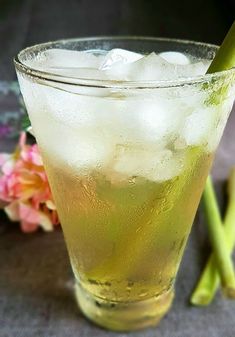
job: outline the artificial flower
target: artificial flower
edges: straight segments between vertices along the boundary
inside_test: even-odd
[[[31,145],[26,144],[26,133],[21,133],[18,146],[13,154],[8,154],[4,153],[0,154],[0,200],[3,205],[5,211],[12,221],[19,221],[24,232],[32,232],[41,227],[46,231],[52,231],[55,224],[56,226],[59,222],[58,217],[47,178],[37,144]]]

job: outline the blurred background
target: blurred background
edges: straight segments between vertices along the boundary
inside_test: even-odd
[[[15,76],[14,69],[11,61],[13,56],[24,47],[34,44],[50,40],[83,36],[128,34],[133,35],[143,35],[180,38],[196,40],[220,44],[234,18],[235,8],[235,0],[197,0],[193,1],[185,0],[178,1],[170,0],[57,0],[0,0],[0,80],[12,80]]]

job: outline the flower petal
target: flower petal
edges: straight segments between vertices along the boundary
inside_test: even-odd
[[[0,177],[0,200],[11,204],[1,204],[4,208],[10,219],[14,221],[20,221],[22,230],[26,232],[34,231],[40,226],[47,231],[53,230],[53,225],[59,223],[58,216],[49,185],[37,144],[31,145],[26,145],[26,134],[23,132],[20,137],[18,146],[13,154],[0,154],[0,170],[2,174]]]
[[[0,167],[4,165],[3,164],[11,158],[11,154],[4,153],[0,153]]]
[[[24,147],[21,152],[21,158],[25,161],[33,164],[37,166],[42,166],[43,164],[41,156],[38,150],[38,146],[35,144],[30,146],[28,145],[24,146]]]
[[[53,225],[50,218],[45,214],[43,212],[39,212],[40,216],[40,220],[39,222],[41,227],[46,231],[53,231]]]
[[[19,205],[19,213],[20,219],[31,223],[35,223],[39,224],[40,220],[40,216],[39,211],[35,209],[29,204],[28,204],[21,202]]]
[[[28,233],[35,232],[38,228],[38,224],[36,223],[32,223],[25,221],[21,221],[21,228],[23,232]]]
[[[19,205],[17,201],[15,201],[11,203],[4,208],[4,209],[6,213],[10,219],[10,220],[14,221],[18,221],[20,220],[19,209]]]
[[[7,175],[11,174],[13,170],[15,165],[15,161],[13,157],[13,156],[10,155],[7,161],[3,164],[1,168],[2,172],[2,173]]]
[[[45,202],[47,207],[51,210],[56,210],[56,207],[53,201],[52,200],[48,200]]]
[[[26,143],[26,133],[25,132],[21,132],[19,140],[19,145],[21,149],[23,149]]]

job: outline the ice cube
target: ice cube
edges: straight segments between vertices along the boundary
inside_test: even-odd
[[[48,49],[42,53],[42,57],[44,58],[44,62],[45,66],[50,67],[58,67],[91,68],[99,68],[100,64],[103,60],[103,56],[101,55],[97,56],[90,52],[82,51],[71,50],[61,49]]]
[[[198,76],[205,75],[206,72],[209,67],[210,63],[210,61],[206,60],[201,61],[197,62],[182,66],[183,65],[177,65],[176,72],[178,75],[178,77],[185,78]]]
[[[89,132],[76,132],[76,130],[55,121],[51,120],[49,116],[41,123],[40,127],[43,127],[43,135],[38,129],[37,136],[37,140],[43,152],[55,161],[55,166],[58,162],[58,167],[69,166],[78,175],[86,174],[94,170],[99,171],[105,169],[115,152],[112,141],[107,142],[107,138],[103,138],[98,134],[93,131]],[[53,128],[50,128],[48,125],[54,122]]]
[[[133,148],[135,147],[127,149],[123,148],[123,152],[120,152],[115,165],[114,166],[114,171],[120,175],[120,180],[126,179],[130,179],[132,177],[142,177],[149,180],[157,182],[165,181],[171,179],[180,174],[183,169],[184,165],[184,156],[183,152],[179,153],[173,154],[173,152],[167,149],[151,151],[149,149]]]
[[[128,80],[139,81],[161,80],[165,80],[174,78],[177,78],[177,74],[175,74],[175,65],[169,63],[159,56],[153,52],[137,61],[130,64],[126,65],[125,70],[127,74]]]
[[[70,153],[68,153],[68,148],[66,148],[67,154],[67,163],[72,167],[77,169],[75,170],[86,171],[99,170],[107,166],[108,161],[111,160],[113,153],[114,155],[114,150],[112,146],[111,142],[108,143],[98,136],[94,134],[87,134],[82,136],[76,136],[76,142],[72,145]],[[72,149],[75,145],[75,147],[72,151]]]
[[[176,80],[181,77],[182,78],[192,77],[200,75],[204,75],[209,66],[210,62],[208,61],[202,61],[190,64],[174,64],[167,61],[163,58],[153,52],[153,53],[143,57],[135,62],[123,64],[118,63],[110,68],[106,69],[106,74],[110,79],[119,80],[139,81],[166,80]]]
[[[186,118],[181,135],[185,139],[187,146],[205,145],[205,147],[208,143],[210,138],[212,137],[213,131],[217,126],[220,120],[222,114],[221,111],[221,107],[215,106],[206,107],[201,106],[200,108],[196,108],[193,113]]]
[[[214,152],[219,142],[223,132],[229,114],[232,108],[233,103],[233,99],[228,99],[220,105],[214,106],[202,106],[200,110],[195,110],[193,114],[189,115],[186,119],[181,135],[185,140],[187,145],[190,146],[204,145],[209,152]]]
[[[223,102],[223,104],[219,107],[218,108],[218,118],[214,128],[209,138],[208,144],[207,147],[209,152],[214,152],[216,149],[219,143],[223,133],[228,117],[232,109],[234,100],[233,97],[235,96],[230,96],[227,100]]]
[[[186,142],[186,144],[191,146],[194,145],[198,145],[203,144],[207,135],[207,132],[209,132],[213,118],[208,112],[208,114],[203,110],[204,111],[194,113],[187,117],[185,123],[183,130],[182,135]]]
[[[96,98],[77,95],[66,91],[59,90],[55,88],[45,87],[37,87],[38,94],[40,93],[41,100],[44,101],[44,108],[51,117],[62,125],[66,125],[72,128],[77,130],[87,128],[93,126],[95,122],[95,118],[94,111],[89,107]]]
[[[98,69],[104,57],[103,55],[95,55],[91,52],[71,50],[61,49],[56,49],[52,48],[54,49],[49,49],[41,52],[35,57],[24,62],[27,63],[25,64],[39,70],[45,70],[45,68],[49,69],[68,68],[93,68]]]
[[[78,78],[82,79],[101,80],[106,80],[108,79],[107,75],[103,72],[97,69],[93,68],[89,68],[61,67],[45,67],[43,70],[47,72],[67,77]]]
[[[57,165],[69,165],[78,174],[82,174],[94,170],[99,170],[104,169],[114,153],[115,139],[111,132],[105,133],[106,127],[105,123],[111,123],[109,119],[99,115],[99,109],[95,103],[97,99],[88,100],[88,103],[83,96],[81,101],[76,101],[74,95],[72,101],[69,93],[59,92],[52,88],[46,88],[49,95],[40,95],[43,104],[31,107],[31,121],[38,142],[42,150],[56,162],[61,162]],[[112,130],[108,126],[107,130]],[[52,94],[52,90],[56,91]]]
[[[158,141],[163,138],[167,139],[170,135],[176,131],[178,127],[178,122],[180,118],[180,113],[176,114],[174,106],[166,103],[165,101],[157,100],[146,100],[141,103],[139,107],[138,122],[139,122],[141,131],[145,138],[145,139]]]
[[[171,125],[176,125],[171,117],[166,114],[172,112],[168,110],[167,113],[157,102],[150,100],[131,99],[127,97],[122,97],[115,99],[107,99],[99,100],[94,108],[94,114],[101,123],[97,122],[97,125],[102,132],[116,137],[117,144],[141,143],[140,144],[165,142],[165,139],[160,139],[169,133]]]
[[[190,64],[190,61],[188,57],[182,53],[178,52],[171,51],[169,52],[163,52],[159,54],[158,55],[168,62],[171,63],[175,64],[184,65]]]
[[[41,92],[47,112],[55,122],[60,123],[61,125],[69,127],[78,134],[95,134],[105,142],[109,143],[111,142],[120,143],[125,141],[124,134],[128,133],[125,128],[125,122],[126,120],[124,116],[125,110],[123,110],[123,101],[119,99],[112,99],[108,97],[97,97],[81,95],[75,95],[72,93],[64,91],[60,91],[53,88],[46,88],[46,90]],[[129,136],[131,137],[131,132]]]
[[[152,96],[149,98],[145,98],[141,97],[137,98],[124,97],[115,99],[99,99],[94,107],[94,114],[101,123],[97,122],[97,125],[102,132],[116,138],[117,144],[140,144],[150,146],[154,145],[161,149],[167,143],[171,142],[177,136],[180,131],[182,122],[184,121],[186,111],[184,110],[189,108],[176,100],[169,100],[158,98]]]
[[[171,141],[175,137],[176,137],[185,114],[185,106],[176,100],[170,100],[154,97],[147,98],[136,99],[129,99],[126,103],[126,112],[122,115],[126,125],[132,128],[130,134],[134,139],[140,143],[148,143],[163,144]]]
[[[184,150],[182,151],[178,151],[174,152],[167,150],[163,150],[160,154],[156,153],[156,160],[157,158],[155,169],[151,170],[149,175],[149,179],[156,182],[161,182],[169,180],[181,175],[185,168],[185,162],[186,158]]]
[[[100,67],[101,70],[104,70],[114,66],[121,65],[134,62],[143,57],[143,55],[123,49],[115,48],[108,52],[103,61]]]

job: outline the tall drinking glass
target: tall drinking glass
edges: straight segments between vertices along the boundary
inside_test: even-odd
[[[76,282],[76,294],[79,305],[84,314],[99,325],[116,330],[133,330],[156,324],[169,309],[174,295],[174,281],[195,214],[210,167],[233,103],[235,69],[213,74],[183,79],[159,81],[122,81],[76,78],[76,70],[71,68],[71,77],[55,70],[42,70],[33,65],[33,60],[40,60],[40,53],[49,49],[91,50],[95,53],[116,48],[122,48],[141,53],[160,52],[172,50],[209,60],[213,58],[217,50],[216,46],[186,41],[149,38],[116,37],[63,40],[34,46],[21,51],[15,60],[15,64],[20,86],[49,180],[62,226]],[[62,63],[70,64],[69,56]]]

